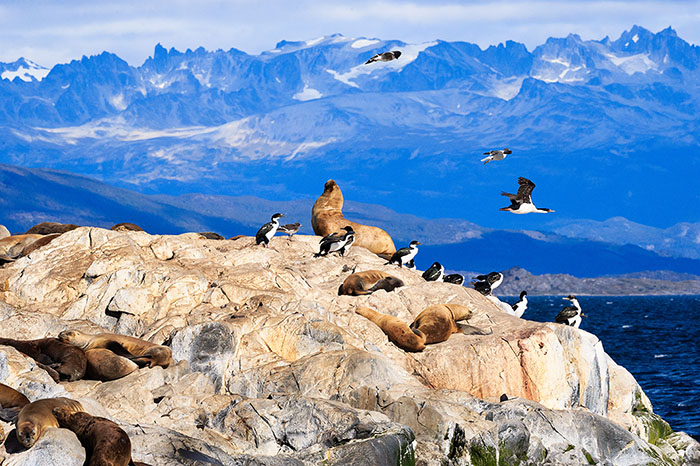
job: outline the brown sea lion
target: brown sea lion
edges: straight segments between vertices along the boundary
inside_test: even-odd
[[[341,212],[344,202],[342,192],[334,180],[328,180],[325,184],[323,193],[316,201],[312,209],[312,227],[315,234],[324,237],[349,225],[353,228],[355,235],[354,244],[365,248],[376,254],[390,257],[396,250],[392,239],[385,231],[377,227],[363,225],[346,220]]]
[[[20,250],[26,246],[42,237],[44,235],[32,234],[31,235],[23,234],[21,235],[15,235],[0,239],[0,254],[6,254],[13,257],[9,251],[17,246],[19,246],[15,249]]]
[[[356,313],[365,317],[380,327],[383,332],[387,335],[390,341],[400,348],[406,351],[415,352],[422,351],[425,347],[426,337],[419,329],[411,329],[405,322],[394,316],[382,314],[370,308],[364,307],[356,309]]]
[[[457,325],[457,322],[469,319],[473,313],[471,309],[466,306],[457,304],[440,304],[427,307],[418,315],[410,326],[411,329],[420,331],[426,338],[425,344],[432,344],[442,342],[448,340],[453,333],[461,332],[469,334],[487,334],[482,331],[474,327],[462,324]]]
[[[111,227],[111,230],[116,231],[145,231],[140,227],[132,223],[124,222],[125,223],[120,223],[115,225]]]
[[[387,291],[391,291],[404,285],[403,281],[384,272],[377,270],[370,270],[354,273],[348,276],[338,290],[338,295],[348,295],[353,296],[366,295],[378,290],[383,289]]]
[[[55,338],[49,338],[34,340],[16,340],[4,338],[0,338],[0,345],[11,346],[19,351],[35,360],[39,366],[46,370],[56,382],[63,380],[73,381],[81,379],[85,375],[87,360],[83,350],[72,345],[62,342]]]
[[[17,440],[25,447],[30,449],[48,427],[59,427],[58,422],[53,413],[54,408],[62,407],[71,412],[83,411],[82,405],[77,401],[61,397],[56,398],[42,399],[25,405],[19,412],[16,424],[16,432]]]
[[[132,464],[131,457],[131,443],[127,433],[111,420],[100,417],[96,417],[84,412],[78,412],[62,407],[52,409],[60,427],[66,428],[74,432],[85,449],[87,458],[86,462],[87,466],[128,466]]]
[[[121,356],[126,357],[140,366],[148,365],[150,367],[158,366],[167,367],[172,361],[172,353],[169,347],[156,344],[130,336],[108,333],[94,334],[88,334],[75,330],[68,330],[60,333],[58,337],[61,341],[75,345],[85,350],[100,348],[106,348]]]
[[[0,407],[7,409],[8,408],[21,408],[25,405],[30,403],[27,397],[18,391],[4,384],[0,383]]]
[[[21,243],[16,245],[10,249],[9,254],[12,257],[19,258],[24,257],[43,246],[49,243],[59,236],[60,236],[60,233],[55,233],[42,236],[34,241],[27,243]]]
[[[93,380],[107,381],[119,379],[133,372],[139,368],[138,364],[125,357],[116,354],[108,349],[102,348],[86,349],[85,354],[87,358],[87,368],[85,378]]]
[[[203,239],[220,240],[224,240],[225,238],[221,235],[214,232],[202,232],[198,233]]]
[[[79,228],[79,226],[74,224],[65,224],[53,222],[42,222],[30,228],[25,234],[35,234],[46,235],[55,233],[60,234]]]

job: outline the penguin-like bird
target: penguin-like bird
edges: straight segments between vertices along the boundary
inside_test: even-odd
[[[508,211],[516,214],[539,213],[546,213],[555,212],[554,210],[547,208],[537,208],[532,201],[531,194],[536,185],[533,182],[523,177],[519,177],[518,180],[519,188],[517,194],[501,192],[501,195],[509,198],[511,202],[511,205],[500,209],[502,211]]]
[[[427,270],[423,272],[422,277],[427,281],[442,281],[444,276],[444,267],[438,262],[434,262]]]
[[[282,233],[286,233],[287,234],[289,239],[291,239],[293,235],[297,233],[302,225],[299,222],[295,222],[297,223],[287,224],[279,226],[278,231]]]
[[[491,293],[491,288],[488,282],[486,281],[479,281],[477,282],[473,282],[472,285],[476,291],[477,291],[483,295],[489,297],[487,296],[492,296]]]
[[[391,61],[397,59],[401,56],[402,52],[397,50],[395,51],[386,52],[377,54],[370,58],[365,64],[369,64],[380,61],[383,62]]]
[[[417,241],[412,241],[408,247],[401,248],[394,253],[387,264],[397,263],[400,267],[406,264],[410,261],[412,261],[418,252],[418,247],[421,243]]]
[[[507,148],[501,150],[492,150],[488,152],[482,154],[488,156],[480,160],[486,164],[492,161],[499,161],[505,159],[507,155],[513,154],[511,150]]]
[[[318,257],[327,255],[332,252],[337,252],[342,256],[348,250],[350,245],[354,240],[355,233],[351,226],[347,226],[342,229],[346,231],[342,235],[337,232],[334,232],[324,237],[320,241],[320,248],[319,253],[315,254],[314,257]]]
[[[464,282],[464,278],[465,277],[460,274],[455,273],[453,274],[449,274],[445,276],[444,275],[443,281],[446,283],[451,283],[459,285],[462,285]]]
[[[523,290],[520,294],[520,298],[517,302],[512,305],[513,313],[515,316],[521,318],[525,311],[527,307],[528,302],[527,297],[527,292]]]
[[[583,312],[575,295],[570,295],[567,297],[562,298],[571,302],[573,306],[568,306],[561,310],[555,318],[555,322],[579,328],[583,316],[587,316]]]
[[[489,286],[491,291],[495,290],[503,281],[503,276],[501,273],[493,271],[485,275],[479,275],[472,278],[481,282],[487,282]]]
[[[258,231],[256,235],[256,246],[262,243],[264,247],[268,247],[271,239],[275,234],[279,228],[279,224],[278,219],[285,216],[283,215],[285,214],[277,213],[271,217],[271,222],[265,223]]]

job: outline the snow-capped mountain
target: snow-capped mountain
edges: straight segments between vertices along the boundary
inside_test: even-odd
[[[0,79],[12,81],[16,78],[22,81],[30,82],[37,81],[41,81],[48,74],[50,70],[31,61],[24,58],[21,58],[12,63],[0,63]]]
[[[41,81],[0,80],[0,162],[66,169],[146,192],[200,192],[290,197],[316,195],[325,180],[332,177],[355,189],[356,200],[373,202],[421,215],[461,217],[494,227],[537,228],[539,220],[524,219],[497,212],[504,204],[498,193],[515,189],[518,175],[536,181],[535,202],[556,209],[563,217],[603,219],[619,215],[641,223],[655,223],[663,210],[667,224],[700,220],[700,214],[669,200],[683,197],[694,206],[700,201],[696,186],[700,165],[700,47],[686,43],[671,28],[655,33],[636,26],[616,40],[585,41],[575,35],[548,41],[530,52],[524,45],[510,41],[484,50],[472,43],[436,41],[418,44],[334,35],[306,41],[278,43],[275,48],[254,56],[235,49],[174,51],[157,45],[152,57],[136,68],[108,52],[55,66]],[[478,160],[486,149],[509,147],[515,152],[507,161],[482,167]],[[399,60],[363,64],[374,54],[390,50],[403,51]]]

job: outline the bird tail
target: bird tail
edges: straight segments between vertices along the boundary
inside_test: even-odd
[[[374,62],[374,60],[373,59],[369,59],[368,61],[363,64],[367,65],[365,64],[370,64]]]
[[[484,158],[479,161],[485,162],[483,163],[486,164],[493,159],[489,156],[489,157]]]

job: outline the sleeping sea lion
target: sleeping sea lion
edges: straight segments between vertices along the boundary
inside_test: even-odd
[[[43,246],[49,243],[59,236],[60,236],[60,233],[54,233],[45,235],[33,241],[29,242],[23,242],[16,245],[10,249],[8,255],[17,259],[24,257]]]
[[[344,201],[342,192],[334,180],[328,180],[325,184],[323,193],[316,201],[312,209],[312,227],[315,234],[324,237],[347,226],[351,226],[356,234],[354,244],[365,248],[376,254],[390,257],[396,250],[392,239],[385,231],[377,227],[363,225],[346,220],[342,213],[342,209]]]
[[[404,285],[403,281],[384,272],[377,270],[369,270],[350,274],[344,281],[339,288],[338,295],[348,295],[353,296],[366,295],[378,290],[383,289],[387,291],[391,291]]]
[[[203,239],[220,240],[224,240],[225,238],[221,235],[214,232],[202,232],[198,233]]]
[[[425,347],[426,337],[419,329],[411,329],[405,322],[394,316],[382,314],[370,308],[364,307],[356,309],[356,313],[365,317],[380,327],[383,332],[387,335],[390,341],[400,348],[406,351],[415,352],[422,351]]]
[[[10,408],[21,408],[25,405],[30,403],[27,397],[18,391],[4,384],[0,383],[0,407],[5,409]]]
[[[42,399],[25,405],[19,412],[16,424],[16,432],[17,440],[25,447],[30,449],[48,427],[59,427],[58,422],[53,413],[54,408],[62,407],[71,412],[83,411],[82,405],[77,401],[61,397],[56,398]]]
[[[114,353],[111,350],[103,348],[85,349],[85,354],[87,358],[87,366],[85,378],[93,380],[107,381],[119,379],[133,372],[139,368],[138,364],[127,358]]]
[[[100,348],[108,349],[121,356],[126,357],[140,366],[148,365],[150,367],[158,366],[167,367],[172,361],[172,353],[169,347],[156,344],[130,336],[108,333],[93,334],[88,334],[75,330],[68,330],[60,333],[58,337],[62,342],[75,345],[85,350]]]
[[[79,228],[79,226],[74,224],[65,224],[53,222],[42,222],[30,228],[25,234],[35,234],[46,235],[55,233],[60,234]]]
[[[471,334],[487,334],[482,331],[474,327],[462,324],[457,325],[457,322],[469,319],[473,313],[471,309],[466,306],[457,304],[440,304],[427,307],[418,315],[410,326],[411,329],[420,331],[426,338],[425,344],[432,344],[442,342],[448,340],[453,333],[461,332]]]
[[[0,239],[0,254],[6,254],[12,257],[10,250],[15,247],[18,246],[17,250],[20,250],[26,246],[42,237],[44,235],[32,234],[29,235],[25,234],[20,235],[15,235],[7,237]]]
[[[76,412],[64,407],[53,408],[53,413],[60,426],[74,432],[86,451],[86,462],[88,466],[128,466],[132,464],[131,457],[131,443],[127,433],[111,420],[105,418],[93,416],[85,412]]]
[[[4,338],[0,338],[0,345],[11,346],[19,351],[35,360],[39,366],[46,370],[56,382],[63,380],[73,381],[81,379],[85,375],[87,360],[83,350],[72,345],[62,342],[55,338],[49,338],[34,340],[16,340]]]
[[[132,223],[124,222],[125,223],[120,223],[115,225],[111,227],[111,230],[116,231],[145,231],[140,227]]]

